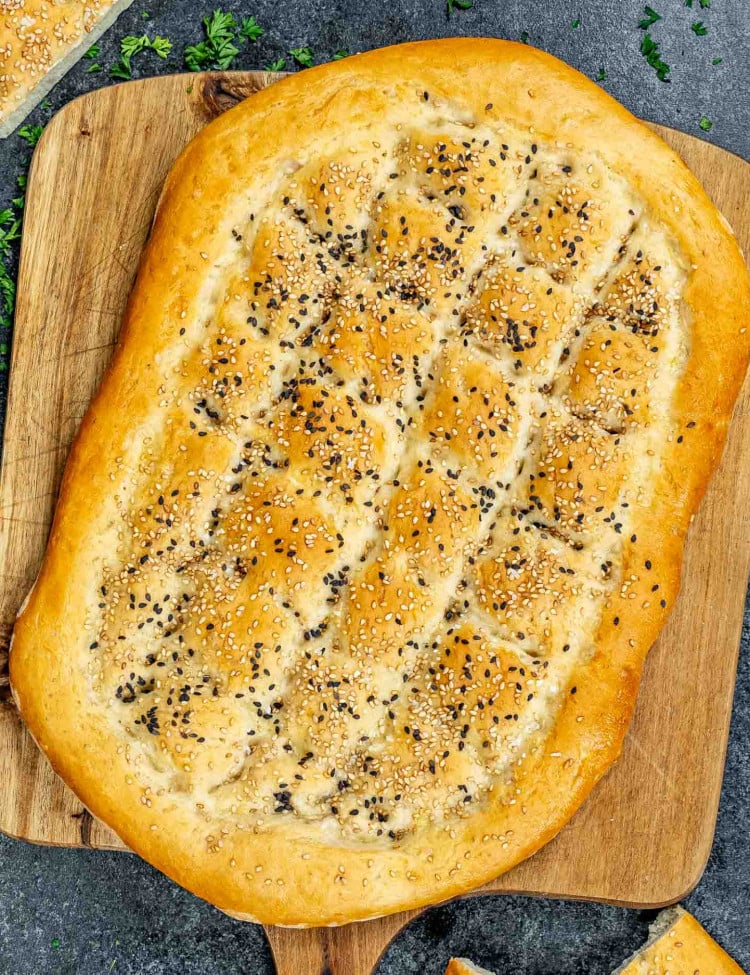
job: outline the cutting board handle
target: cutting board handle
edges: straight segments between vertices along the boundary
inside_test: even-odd
[[[265,929],[270,943],[277,975],[328,975],[331,971],[327,961],[324,941],[318,929],[299,930],[271,927]]]
[[[271,946],[277,975],[370,975],[386,947],[399,931],[420,912],[411,911],[379,919],[376,923],[364,922],[336,928],[294,929],[268,926],[265,930]]]

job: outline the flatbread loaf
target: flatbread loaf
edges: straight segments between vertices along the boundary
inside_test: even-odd
[[[476,888],[537,850],[566,823],[620,752],[645,658],[676,598],[685,531],[719,456],[748,358],[748,279],[735,239],[690,172],[658,138],[597,87],[549,55],[506,41],[457,39],[382,49],[282,80],[210,124],[181,155],[168,179],[127,312],[118,352],[72,448],[44,566],[15,630],[10,677],[22,715],[54,766],[89,808],[144,857],[191,890],[236,916],[289,926],[342,923],[426,904]]]
[[[695,918],[680,907],[663,910],[651,927],[649,940],[642,948],[615,971],[612,975],[745,975],[737,963],[713,940]],[[493,975],[488,970],[481,968],[464,958],[452,958],[444,975]]]
[[[0,137],[4,137],[14,130],[35,106],[128,6],[133,0],[19,0],[1,0],[0,5]]]
[[[469,960],[465,958],[452,958],[449,962],[445,975],[494,975],[488,970],[475,965]]]

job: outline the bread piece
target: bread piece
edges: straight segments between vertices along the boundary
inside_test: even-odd
[[[493,975],[487,970],[479,967],[475,965],[467,959],[463,958],[452,958],[449,962],[445,975]]]
[[[612,975],[744,975],[739,966],[708,934],[693,916],[678,906],[663,911],[651,926],[649,939],[645,945],[620,967],[614,971]],[[486,970],[478,967],[466,959],[454,958],[449,962],[445,975],[493,975]]]
[[[426,904],[476,888],[535,851],[563,826],[620,752],[644,658],[676,597],[684,533],[718,456],[748,358],[748,280],[736,243],[694,178],[664,144],[591,82],[541,52],[505,42],[452,39],[364,54],[281,81],[210,124],[177,161],[166,186],[130,303],[118,352],[71,453],[44,567],[15,629],[10,676],[21,713],[57,770],[126,843],[184,885],[236,916],[289,925],[341,923]]]
[[[61,3],[54,0],[4,0],[0,7],[0,139],[10,134],[97,39],[133,1],[127,0],[67,0]]]
[[[651,926],[649,939],[645,946],[616,971],[612,975],[743,975],[742,969],[710,936],[692,915],[679,907],[664,910]]]

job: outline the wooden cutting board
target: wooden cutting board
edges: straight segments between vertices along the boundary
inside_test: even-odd
[[[277,77],[270,73],[171,76],[126,84],[85,95],[64,108],[49,125],[34,155],[28,190],[0,490],[0,722],[0,829],[14,836],[48,844],[125,849],[116,836],[93,818],[52,772],[19,721],[7,694],[7,649],[14,616],[40,565],[67,449],[109,359],[164,177],[179,151],[210,119]],[[750,387],[746,387],[737,409],[723,463],[692,528],[686,554],[683,590],[667,627],[648,659],[635,717],[621,758],[579,813],[552,844],[486,889],[603,900],[631,906],[655,906],[681,899],[699,879],[711,847],[722,776],[750,554]],[[367,975],[385,945],[411,914],[312,933],[270,928],[269,935],[282,975]],[[685,158],[734,227],[746,251],[750,242],[750,167],[736,157],[689,136],[657,127],[661,135]]]

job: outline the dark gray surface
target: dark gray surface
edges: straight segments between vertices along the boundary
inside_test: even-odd
[[[650,30],[671,70],[672,84],[661,84],[639,53],[642,4],[631,0],[591,0],[568,3],[552,0],[476,0],[476,7],[446,20],[444,0],[411,0],[376,3],[365,0],[260,0],[252,4],[225,4],[237,14],[254,14],[267,33],[260,43],[244,48],[235,67],[260,68],[292,47],[308,44],[322,62],[340,48],[357,51],[405,40],[459,34],[518,38],[527,31],[529,42],[549,50],[594,78],[602,66],[608,74],[603,86],[640,116],[683,129],[750,157],[750,4],[736,0],[713,0],[711,9],[686,8],[683,0],[651,0],[665,19]],[[131,855],[39,848],[0,837],[0,975],[97,975],[111,971],[118,975],[269,975],[274,970],[260,929],[231,920],[186,893]],[[504,897],[480,897],[428,912],[397,939],[378,967],[378,975],[438,975],[451,953],[469,955],[489,968],[526,975],[609,972],[643,941],[652,913],[583,904]],[[746,623],[726,771],[715,843],[706,873],[686,904],[746,970],[750,970],[750,845],[747,810],[750,799],[750,632]],[[87,76],[84,60],[48,96],[52,107],[36,109],[29,122],[44,122],[71,97],[106,83],[122,35],[146,31],[168,36],[176,47],[166,64],[150,54],[136,60],[135,77],[178,69],[184,45],[201,39],[199,18],[211,8],[188,0],[137,1],[101,41],[103,73]],[[29,151],[15,135],[0,144],[0,204],[16,195],[15,179],[27,162]],[[689,28],[696,19],[705,22],[709,35],[698,38]],[[715,122],[709,135],[697,128],[702,114]],[[5,376],[0,372],[0,406],[5,404]],[[147,22],[140,16],[144,7],[152,16]]]

